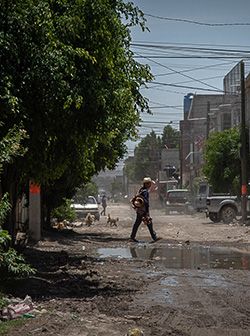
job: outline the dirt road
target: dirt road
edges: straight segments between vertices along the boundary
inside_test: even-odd
[[[22,297],[28,294],[43,312],[32,319],[26,320],[23,326],[11,330],[8,335],[15,336],[23,335],[100,336],[125,336],[130,328],[138,327],[143,331],[145,336],[187,336],[250,336],[250,228],[235,223],[231,225],[215,224],[206,219],[204,214],[186,215],[165,215],[163,211],[152,210],[155,229],[162,240],[151,245],[147,228],[142,225],[138,233],[139,244],[127,242],[135,213],[128,205],[115,204],[107,207],[107,212],[113,217],[119,217],[118,227],[111,227],[106,224],[106,217],[101,217],[101,221],[90,227],[83,226],[72,231],[54,232],[34,247],[26,250],[28,260],[36,265],[38,272],[33,278],[8,284],[8,291],[14,295]]]

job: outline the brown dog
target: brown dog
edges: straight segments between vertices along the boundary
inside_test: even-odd
[[[119,220],[118,216],[117,218],[112,218],[109,213],[107,219],[107,224],[110,224],[111,228],[113,226],[117,227],[117,223]]]
[[[85,223],[87,226],[91,226],[94,222],[95,220],[95,216],[90,214],[91,213],[88,213],[85,218]]]
[[[67,229],[67,227],[69,224],[69,222],[65,220],[59,222],[57,221],[52,225],[53,229],[57,229],[57,230],[61,231],[65,229]]]

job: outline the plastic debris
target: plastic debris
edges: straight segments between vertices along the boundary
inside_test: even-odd
[[[22,315],[22,317],[27,318],[35,318],[35,315],[30,313],[26,313]]]
[[[32,311],[36,308],[32,301],[31,297],[27,295],[24,300],[14,300],[0,311],[0,318],[3,320],[10,320],[18,318],[23,316],[26,314],[25,318],[30,317],[28,318],[33,317],[35,316],[28,316]]]

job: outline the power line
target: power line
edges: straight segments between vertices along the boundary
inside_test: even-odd
[[[179,107],[166,105],[164,106],[149,106],[150,109],[158,109],[167,108],[171,108],[179,110],[181,110],[179,109],[183,110]]]
[[[199,79],[203,81],[204,80],[210,80],[214,79],[221,78],[221,76],[215,76],[211,77],[208,77]],[[191,80],[187,81],[182,81],[181,83],[186,83],[192,82],[195,80]],[[181,82],[176,82],[178,83],[172,83],[175,84],[181,84],[179,83]]]
[[[150,58],[185,58],[189,57],[196,58],[215,58],[236,59],[249,58],[250,51],[248,50],[231,49],[217,48],[192,47],[167,45],[145,42],[143,43],[132,43],[131,46],[135,48],[145,50],[149,53],[145,54]],[[152,54],[152,52],[157,52],[157,54]]]
[[[210,48],[198,47],[178,46],[174,46],[170,44],[166,44],[166,45],[144,42],[146,43],[131,43],[131,46],[149,49],[156,49],[161,51],[165,50],[169,50],[195,52],[209,52],[218,54],[216,53],[220,52],[229,54],[229,52],[234,54],[235,53],[250,53],[249,49],[247,50],[232,49],[218,48]]]
[[[153,108],[170,108],[179,109],[183,109],[183,105],[166,105],[162,103],[156,102],[149,99],[148,101],[153,104],[159,105],[157,106],[150,106],[151,110]]]
[[[144,120],[140,122],[142,122],[148,124],[172,124],[172,122],[168,121],[170,122],[164,121],[153,121],[145,120],[147,121]]]
[[[218,88],[208,84],[204,82],[194,78],[188,75],[184,74],[181,72],[173,69],[167,66],[155,61],[152,60],[150,61],[161,66],[168,69],[169,70],[177,74],[179,74],[185,77],[193,80],[199,83],[207,86],[213,89],[221,91],[220,90],[219,88],[218,90]],[[146,56],[145,58],[147,58]]]
[[[240,59],[246,60],[250,59],[250,56],[241,56],[237,55],[233,56],[206,56],[202,55],[193,56],[195,55],[189,56],[165,56],[153,55],[148,57],[149,59],[153,58],[158,59],[219,59],[237,59],[242,58]],[[140,55],[135,55],[134,58],[147,58],[147,57]]]
[[[156,18],[161,20],[172,21],[188,23],[193,24],[205,26],[217,27],[220,26],[250,26],[250,23],[246,22],[240,23],[236,22],[232,23],[207,23],[199,21],[185,19],[179,18],[174,18],[158,16],[147,13],[144,13],[144,15],[149,17]]]
[[[207,107],[207,103],[197,102],[196,100],[195,105],[195,106],[200,108],[203,107]],[[238,100],[235,99],[233,102],[233,104],[236,108],[236,105],[240,106],[241,101],[240,99]],[[216,102],[214,102],[210,101],[210,103],[214,106],[220,105],[220,103]],[[176,107],[179,106],[177,107],[182,107],[183,109],[183,105],[176,105]],[[239,97],[239,95],[232,95],[232,97]],[[194,97],[196,96],[194,93]],[[209,98],[209,95],[205,95],[208,96]],[[154,116],[154,114],[151,115]],[[200,96],[199,94],[198,97]],[[212,94],[211,96],[213,96]],[[221,96],[223,96],[222,94]]]
[[[196,87],[188,86],[186,86],[174,84],[163,83],[155,81],[150,82],[153,83],[160,85],[165,86],[177,87],[190,89],[195,90],[208,91],[213,92],[217,92],[224,93],[224,91],[219,89],[208,89]]]
[[[181,45],[194,46],[192,45],[199,46],[204,46],[221,47],[230,47],[245,48],[245,47],[249,48],[249,45],[238,45],[224,44],[220,44],[200,43],[196,43],[178,42],[168,42],[156,41],[155,44],[160,45]],[[136,41],[133,43],[145,44],[149,42],[145,41],[142,41],[138,40],[140,41]]]
[[[153,90],[165,92],[174,93],[180,95],[184,95],[182,96],[186,95],[186,92],[183,92],[171,90],[164,89],[157,87],[160,86],[161,88],[161,85],[156,85],[154,86],[149,86],[145,88],[141,88],[143,89],[147,89],[151,90],[151,89]]]
[[[193,65],[185,64],[176,64],[171,66],[173,66],[179,67],[177,66],[186,67],[192,67],[189,69],[182,70],[182,72],[187,72],[208,69],[214,70],[218,70],[217,66],[218,67],[221,67],[218,69],[222,71],[222,67],[221,66],[227,65],[227,66],[231,64],[235,64],[235,62],[233,61],[226,61],[228,62],[219,63],[196,67],[193,67]],[[159,74],[155,75],[155,76],[159,76],[168,75],[172,74],[172,72],[167,72],[169,73]]]

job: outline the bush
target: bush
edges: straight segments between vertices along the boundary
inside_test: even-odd
[[[6,217],[8,213],[11,209],[10,203],[8,199],[8,195],[6,192],[0,200],[0,264],[1,280],[11,275],[26,276],[35,273],[35,270],[29,265],[25,263],[24,257],[18,254],[17,251],[10,247],[12,239],[8,232],[8,231],[2,229],[2,226]],[[11,161],[14,156],[23,154],[25,150],[20,144],[21,140],[25,138],[25,132],[20,125],[10,130],[4,138],[0,140],[0,174],[3,167],[3,165]],[[0,122],[0,127],[2,126]]]
[[[3,293],[0,292],[0,310],[8,305],[8,300],[7,299],[3,294]]]
[[[1,278],[3,279],[8,277],[12,275],[25,276],[36,273],[35,272],[35,271],[30,265],[26,264],[23,256],[17,253],[17,251],[9,246],[11,241],[11,237],[7,231],[0,228],[0,266]]]
[[[76,219],[76,215],[74,210],[75,209],[71,208],[71,200],[67,199],[64,199],[62,205],[56,208],[52,211],[51,217],[53,218],[57,218],[58,221],[68,220],[68,221],[72,222]]]
[[[7,278],[12,275],[23,276],[27,276],[35,273],[35,269],[33,269],[30,265],[26,264],[24,257],[22,255],[18,254],[16,250],[12,248],[8,248],[5,252],[0,246],[0,270],[2,279]],[[0,231],[0,238],[2,235],[2,231]]]

